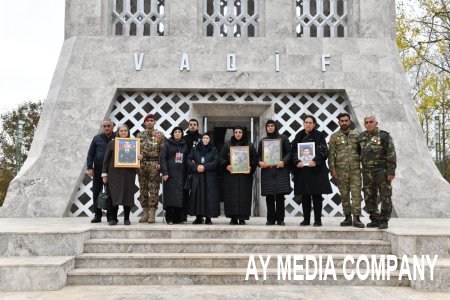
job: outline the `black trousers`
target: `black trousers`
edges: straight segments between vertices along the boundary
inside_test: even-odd
[[[278,195],[272,195],[266,196],[267,214],[267,221],[271,223],[275,223],[276,222],[280,223],[284,222],[285,214],[285,199],[284,195],[280,194],[276,194]]]
[[[101,169],[99,170],[95,170],[94,168],[94,173],[92,190],[93,196],[93,210],[95,215],[95,219],[101,219],[102,215],[102,211],[101,209],[97,207],[98,201],[98,197],[102,189],[103,185],[103,181],[101,175]],[[113,220],[111,216],[112,212],[112,210],[108,210],[106,215],[107,217],[107,221]]]
[[[321,222],[322,206],[322,199],[323,201],[322,195],[302,195],[302,204],[304,219],[306,222],[310,222],[311,210],[311,202],[313,202],[314,212],[314,218],[315,222]]]
[[[118,212],[119,206],[115,206],[111,209],[110,214],[110,220],[113,220],[118,221]],[[124,206],[124,220],[129,220],[129,219],[131,208],[132,207]]]

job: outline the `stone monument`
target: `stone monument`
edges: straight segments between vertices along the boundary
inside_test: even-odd
[[[149,112],[158,116],[157,128],[168,134],[175,125],[186,126],[190,117],[200,120],[200,131],[210,131],[217,146],[221,145],[233,126],[243,125],[255,144],[265,134],[264,123],[271,117],[281,125],[280,131],[292,139],[301,127],[301,117],[306,114],[314,114],[322,131],[329,135],[338,128],[336,116],[342,112],[350,112],[358,130],[363,130],[362,121],[365,115],[377,115],[381,128],[390,132],[394,139],[398,157],[397,176],[393,183],[393,203],[397,217],[450,217],[450,186],[440,175],[427,148],[415,111],[395,41],[395,2],[390,0],[99,0],[66,0],[65,40],[28,158],[17,177],[11,183],[0,215],[4,217],[54,217],[91,215],[91,180],[86,175],[86,154],[93,135],[99,133],[101,121],[109,117],[118,125],[124,123],[130,126],[133,136],[143,129],[143,118]],[[333,194],[326,196],[323,213],[328,216],[341,215],[341,207],[337,188],[333,185]],[[258,182],[256,177],[253,213],[264,215],[265,209],[259,195]],[[301,206],[294,201],[292,195],[286,201],[287,216],[301,215]],[[137,216],[141,211],[137,198],[139,193],[136,187],[136,208],[132,213]]]

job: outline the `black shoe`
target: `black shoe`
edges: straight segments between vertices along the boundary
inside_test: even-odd
[[[203,224],[203,218],[201,217],[196,217],[196,218],[193,222],[192,224]]]
[[[230,223],[228,224],[233,225],[237,225],[238,224],[238,220],[235,218],[231,218]]]
[[[271,221],[267,221],[266,224],[268,226],[276,225],[275,224],[275,222]]]
[[[314,222],[313,226],[316,227],[321,227],[322,225],[321,221],[317,221],[315,222]]]
[[[280,222],[279,220],[277,223],[277,225],[281,226],[285,226],[285,222],[283,221]]]
[[[239,225],[246,225],[246,224],[245,220],[239,220]]]
[[[124,220],[124,225],[131,225],[131,224],[130,220]]]
[[[351,215],[345,215],[345,220],[339,224],[341,225],[339,226],[352,226],[352,219]]]
[[[372,221],[366,225],[368,229],[369,228],[378,228],[380,223],[378,219],[373,219],[371,218]]]
[[[100,223],[101,222],[101,218],[98,218],[94,217],[91,221],[91,223]]]
[[[360,221],[360,217],[358,216],[354,216],[353,219],[353,226],[357,228],[363,228],[366,226]]]
[[[301,222],[300,225],[301,226],[309,226],[310,224],[310,222],[305,220]]]
[[[379,222],[378,230],[379,229],[387,229],[388,227],[388,221],[383,221],[385,220]]]
[[[212,225],[213,224],[211,220],[212,219],[208,217],[206,218],[205,219],[205,224],[210,225]]]
[[[111,221],[109,221],[109,225],[114,226],[112,225],[116,225],[119,223],[117,221],[113,220]]]

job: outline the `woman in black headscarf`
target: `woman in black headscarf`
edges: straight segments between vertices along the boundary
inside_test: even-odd
[[[201,224],[205,221],[205,224],[212,224],[211,218],[220,216],[220,202],[218,176],[219,161],[217,149],[212,145],[209,134],[204,134],[201,141],[191,152],[188,157],[189,170],[193,174],[192,179],[192,184],[190,198],[188,204],[188,214],[197,216],[193,224]],[[203,217],[207,217],[204,221]]]
[[[303,120],[304,129],[299,132],[292,143],[292,155],[294,182],[294,195],[302,195],[302,204],[304,219],[299,226],[305,226],[310,225],[311,205],[312,200],[314,207],[314,226],[322,226],[321,218],[322,208],[322,194],[330,194],[332,191],[328,175],[329,171],[326,165],[326,161],[328,154],[328,148],[323,133],[315,129],[316,125],[316,121],[315,117],[311,115],[307,115]],[[315,153],[310,162],[302,161],[302,157],[298,155],[298,143],[314,143]],[[309,148],[306,148],[310,152]]]
[[[251,211],[253,184],[253,173],[255,172],[257,165],[257,153],[253,145],[244,134],[242,127],[239,126],[234,129],[234,133],[229,142],[226,143],[223,148],[220,155],[220,166],[225,169],[224,180],[224,188],[223,195],[226,217],[231,218],[230,224],[234,225],[238,224],[245,225],[245,220],[249,220]],[[250,168],[244,173],[233,173],[232,167],[230,164],[230,146],[249,146],[249,156]]]
[[[286,224],[284,223],[285,211],[285,195],[291,192],[289,167],[291,159],[291,146],[288,138],[284,135],[278,133],[278,129],[274,120],[267,120],[265,127],[267,136],[261,139],[258,148],[258,157],[259,165],[261,168],[261,195],[266,196],[267,212],[267,221],[266,225],[275,225],[275,223],[282,226]],[[269,164],[264,161],[263,154],[263,140],[272,140],[279,143],[281,151],[281,156],[275,164]]]
[[[163,178],[163,205],[166,212],[166,222],[169,224],[176,224],[182,222],[182,209],[184,206],[184,184],[186,176],[186,156],[187,148],[184,140],[182,139],[183,135],[183,131],[181,127],[175,127],[171,133],[171,138],[167,140],[162,149],[160,157],[160,165]]]

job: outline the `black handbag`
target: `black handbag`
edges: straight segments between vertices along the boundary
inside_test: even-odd
[[[192,173],[189,172],[186,178],[184,185],[184,189],[189,191],[190,189],[191,191],[192,181]]]
[[[98,197],[97,206],[99,209],[106,210],[110,210],[112,207],[112,199],[110,194],[109,189],[107,185],[103,185],[102,191],[101,192]]]

